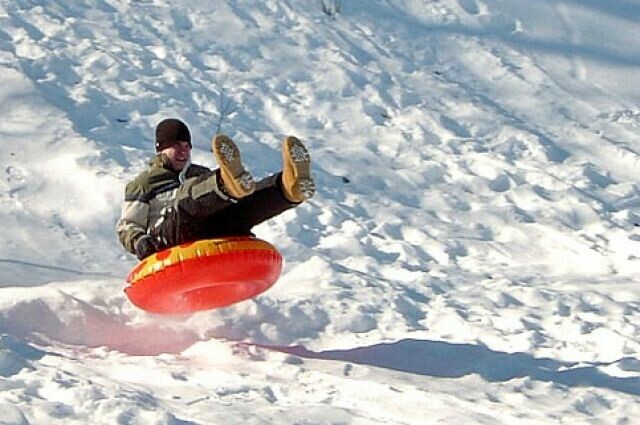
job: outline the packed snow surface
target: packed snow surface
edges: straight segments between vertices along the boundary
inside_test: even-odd
[[[0,304],[0,424],[511,424],[545,423],[632,424],[640,417],[640,0],[351,0],[347,1],[205,0],[0,0]],[[136,260],[121,249],[114,233],[126,182],[141,170],[152,155],[154,125],[166,117],[179,117],[191,126],[194,162],[214,167],[209,141],[218,129],[236,140],[256,178],[280,170],[280,142],[289,133],[304,139],[311,152],[318,193],[311,201],[256,228],[257,235],[276,244],[287,261],[281,278],[270,292],[228,308],[182,316],[153,316],[134,307],[123,294],[124,278]]]

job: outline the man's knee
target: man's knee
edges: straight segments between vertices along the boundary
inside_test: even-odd
[[[220,211],[230,205],[234,205],[234,200],[221,191],[217,174],[206,176],[202,176],[185,181],[178,192],[177,203],[177,207],[181,212],[197,218],[202,218]]]
[[[214,174],[205,178],[197,179],[192,179],[195,180],[188,185],[191,187],[187,187],[187,196],[194,200],[196,200],[208,195],[215,194],[219,190],[218,187],[215,174]],[[185,186],[187,186],[188,182],[185,182]]]

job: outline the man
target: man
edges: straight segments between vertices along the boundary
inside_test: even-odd
[[[298,205],[313,196],[315,187],[311,174],[309,152],[300,140],[292,136],[286,138],[282,146],[283,170],[256,183],[244,166],[238,148],[230,138],[224,135],[216,135],[212,143],[213,152],[220,168],[214,170],[191,163],[191,137],[188,127],[179,119],[165,119],[156,126],[155,141],[156,156],[150,161],[150,166],[126,186],[122,214],[116,225],[118,237],[125,249],[142,259],[162,249],[195,240],[208,238],[251,235],[251,229],[262,222]]]

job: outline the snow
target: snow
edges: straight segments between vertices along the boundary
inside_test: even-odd
[[[640,416],[640,181],[640,53],[639,0],[569,0],[377,0],[344,2],[341,13],[328,17],[317,1],[126,1],[0,0],[0,221],[3,225],[0,253],[0,424],[299,424],[552,423],[625,424]],[[119,247],[114,231],[126,182],[142,168],[153,152],[153,128],[165,117],[179,117],[191,125],[195,162],[214,167],[209,143],[218,126],[237,141],[252,172],[259,178],[280,169],[280,141],[289,133],[304,139],[311,151],[318,192],[311,201],[256,228],[258,235],[276,245],[286,259],[283,275],[271,290],[252,300],[223,309],[182,316],[157,316],[138,310],[124,297],[124,278],[136,261]]]

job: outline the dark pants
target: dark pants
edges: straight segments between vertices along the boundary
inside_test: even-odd
[[[257,182],[255,192],[235,202],[221,197],[213,187],[222,187],[219,175],[216,173],[211,176],[195,178],[191,181],[187,181],[179,190],[176,206],[171,212],[161,227],[161,238],[165,241],[167,246],[172,246],[201,239],[235,236],[249,236],[253,227],[298,205],[290,202],[284,197],[281,186],[281,172]]]

